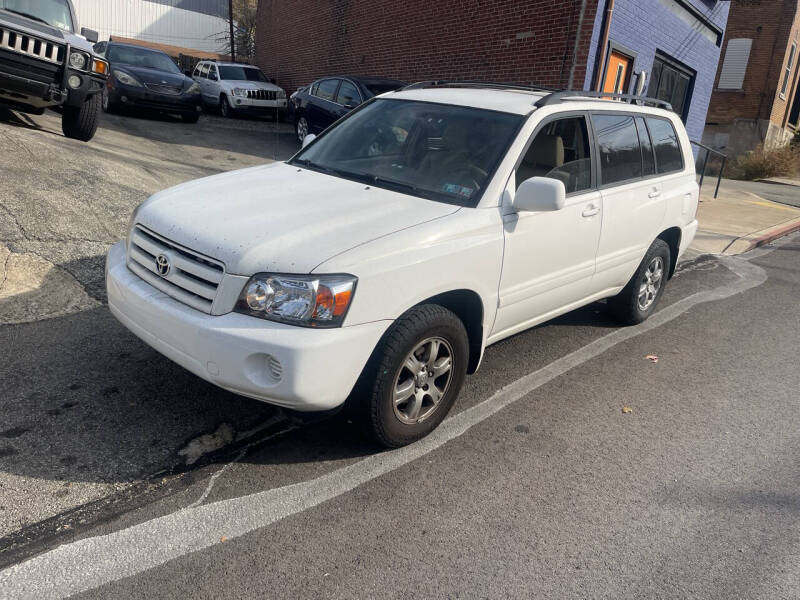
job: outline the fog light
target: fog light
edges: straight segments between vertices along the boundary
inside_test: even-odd
[[[81,86],[82,82],[81,78],[76,75],[71,75],[68,79],[68,84],[70,88],[75,89],[79,88]]]
[[[236,104],[239,105],[241,105],[242,101],[240,100],[236,100]]]

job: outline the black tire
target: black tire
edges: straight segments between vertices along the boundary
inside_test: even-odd
[[[631,279],[618,295],[608,300],[609,309],[616,319],[626,324],[634,325],[645,321],[655,310],[663,294],[669,274],[671,256],[671,252],[667,243],[660,239],[656,239],[651,246]],[[658,287],[650,299],[649,292],[646,297],[645,308],[640,300],[640,290],[647,282],[649,272],[652,279],[651,269],[655,262],[660,260],[661,274],[658,283]]]
[[[220,102],[219,106],[221,115],[226,118],[234,118],[236,115],[236,111],[231,105],[226,95],[222,95],[220,98]]]
[[[295,128],[296,134],[298,141],[302,144],[305,137],[309,132],[309,125],[306,117],[302,114],[298,114],[295,123]]]
[[[199,113],[185,113],[180,115],[184,123],[191,124],[197,123],[199,120]]]
[[[62,123],[62,131],[66,137],[82,141],[87,142],[93,138],[95,134],[99,123],[101,108],[101,99],[100,94],[95,93],[83,102],[79,107],[63,106]]]
[[[348,413],[359,425],[366,436],[385,447],[394,448],[406,445],[426,436],[440,424],[452,407],[464,382],[469,358],[469,346],[467,333],[461,320],[451,311],[438,305],[429,304],[416,307],[407,312],[394,323],[383,337],[373,353],[348,404]],[[444,391],[438,403],[426,409],[430,411],[416,423],[404,423],[397,414],[393,397],[396,380],[404,373],[406,360],[420,344],[431,339],[443,340],[447,344],[440,344],[445,356],[451,355],[451,366],[446,384],[442,376],[437,379],[431,378],[417,388],[418,382],[415,377],[411,381],[417,390],[428,389],[428,384],[435,385],[438,380]]]
[[[114,114],[118,112],[118,105],[111,98],[105,86],[101,94],[101,104],[103,112],[110,114]]]

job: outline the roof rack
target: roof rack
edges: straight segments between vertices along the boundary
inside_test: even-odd
[[[608,100],[623,100],[633,104],[637,104],[643,106],[651,106],[661,108],[672,111],[673,107],[670,103],[659,99],[637,95],[617,93],[576,90],[567,90],[565,91],[555,92],[538,100],[534,105],[538,108],[559,103],[564,100],[587,98],[589,99]]]
[[[430,80],[413,83],[397,91],[403,91],[419,89],[440,88],[475,88],[494,89],[517,90],[533,92],[543,92],[552,94],[557,91],[550,88],[540,86],[504,83],[477,81],[458,81],[436,80]]]

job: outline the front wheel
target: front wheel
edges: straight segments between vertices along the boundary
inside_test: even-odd
[[[227,97],[223,95],[220,99],[220,111],[222,116],[226,118],[233,118],[235,115],[235,109],[231,106]]]
[[[112,114],[117,111],[117,106],[111,98],[107,87],[104,86],[101,96],[102,109],[104,113]]]
[[[78,107],[68,106],[63,106],[62,121],[62,131],[66,137],[82,141],[87,142],[93,138],[95,134],[99,123],[101,108],[101,98],[99,94],[93,94]]]
[[[655,239],[634,275],[623,290],[616,296],[608,300],[609,307],[614,316],[623,323],[634,325],[645,321],[654,311],[664,291],[671,259],[670,247],[662,239]]]
[[[305,116],[300,116],[297,120],[295,124],[297,137],[301,145],[309,132],[309,125],[307,120]]]
[[[433,304],[419,306],[409,311],[395,322],[384,336],[364,372],[353,397],[354,416],[367,436],[385,447],[399,447],[413,442],[427,435],[439,425],[449,412],[459,393],[465,378],[469,355],[467,333],[461,320],[446,308]]]

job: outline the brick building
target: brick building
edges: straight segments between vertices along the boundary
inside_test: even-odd
[[[406,0],[260,0],[256,59],[259,65],[287,89],[307,84],[322,75],[365,74],[411,81],[434,79],[503,81],[541,85],[562,89],[597,89],[647,93],[673,102],[686,121],[691,139],[701,138],[728,15],[729,2],[712,0]]]
[[[733,0],[724,48],[725,54],[719,68],[708,116],[704,139],[706,143],[733,156],[755,148],[759,143],[771,148],[788,142],[800,125],[800,97],[798,93],[800,30],[800,11],[798,0]]]

